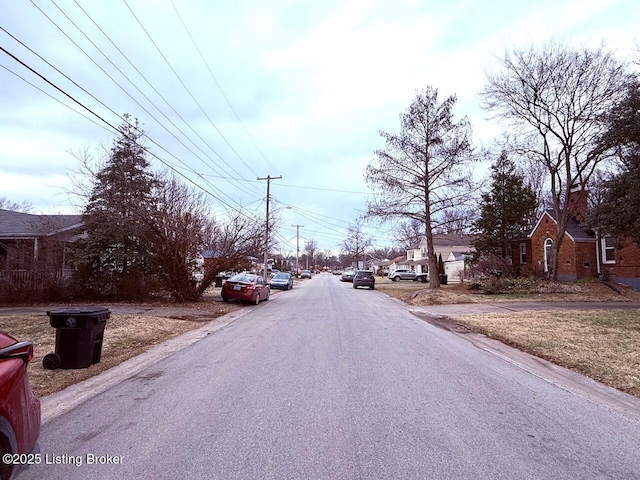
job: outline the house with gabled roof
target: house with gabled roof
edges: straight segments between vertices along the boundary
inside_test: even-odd
[[[468,257],[474,250],[472,244],[476,237],[471,235],[463,234],[433,234],[434,252],[437,257],[442,256],[445,269],[445,273],[451,281],[460,281],[465,271],[465,262]],[[406,259],[397,262],[399,268],[410,268],[416,271],[416,273],[428,273],[429,267],[429,263],[427,251],[427,241],[426,236],[423,236],[418,244],[407,249]]]
[[[590,229],[584,226],[587,204],[588,191],[584,190],[571,191],[570,206],[574,213],[568,223],[563,241],[558,252],[558,281],[573,281],[577,279],[600,276],[615,282],[627,285],[640,290],[640,248],[634,244],[621,248],[616,248],[615,243],[611,237],[599,235],[597,229]],[[558,222],[553,210],[545,210],[527,237],[512,241],[512,264],[520,267],[521,272],[543,277],[550,271],[551,249],[557,236]]]
[[[68,246],[82,234],[82,217],[78,215],[39,215],[0,209],[0,272],[17,271],[54,270],[64,270],[67,266],[67,260],[66,255]]]

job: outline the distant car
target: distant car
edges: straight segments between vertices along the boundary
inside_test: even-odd
[[[350,269],[345,269],[342,274],[341,277],[341,281],[346,282],[352,282],[355,274],[355,271]]]
[[[300,278],[308,278],[308,279],[312,278],[312,274],[310,270],[302,270],[301,275],[300,273]]]
[[[293,278],[290,273],[281,272],[274,275],[271,280],[269,284],[271,288],[288,290],[293,288]]]
[[[26,341],[20,342],[9,334],[0,331],[0,454],[4,459],[6,455],[24,455],[37,452],[37,441],[40,433],[41,417],[41,408],[39,399],[34,395],[31,389],[27,372],[27,366],[33,357],[33,343]],[[8,479],[17,473],[18,467],[10,462],[0,461],[0,480]]]
[[[372,271],[364,270],[360,270],[355,273],[353,280],[353,288],[356,289],[359,287],[368,287],[373,290],[375,287],[375,278]]]
[[[416,271],[409,269],[398,269],[389,273],[388,276],[392,281],[405,280],[413,280],[416,276]]]
[[[269,286],[261,276],[253,274],[237,274],[228,279],[222,286],[221,294],[223,301],[228,302],[230,299],[254,303],[257,306],[261,300],[269,301],[270,290]]]
[[[342,275],[342,270],[338,269],[334,269],[336,270],[333,270],[332,274],[335,275]]]

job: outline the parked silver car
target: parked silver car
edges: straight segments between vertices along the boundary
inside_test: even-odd
[[[409,269],[398,269],[389,273],[388,276],[392,281],[405,280],[413,280],[416,276],[416,271]]]
[[[293,278],[291,274],[283,272],[279,272],[274,275],[271,280],[269,284],[271,288],[275,289],[279,289],[288,290],[293,288]]]
[[[355,275],[355,271],[351,269],[345,269],[342,274],[341,277],[341,281],[346,282],[352,282]]]

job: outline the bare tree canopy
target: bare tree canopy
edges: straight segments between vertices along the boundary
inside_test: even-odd
[[[24,201],[20,202],[16,202],[12,201],[5,197],[0,197],[0,209],[2,209],[17,212],[26,213],[30,213],[33,208],[30,202]]]
[[[340,248],[344,261],[349,262],[354,262],[357,269],[360,260],[365,261],[364,257],[366,249],[371,246],[373,239],[368,235],[364,233],[361,223],[355,223],[348,228],[348,234],[344,241],[340,244]]]
[[[452,95],[439,102],[437,89],[428,87],[418,93],[408,108],[400,117],[400,131],[396,133],[379,132],[386,142],[385,148],[375,152],[375,158],[366,168],[365,179],[377,194],[368,202],[366,216],[386,220],[395,219],[414,220],[422,225],[427,244],[431,272],[437,272],[432,236],[434,229],[444,226],[445,222],[455,217],[451,212],[468,201],[471,184],[471,172],[468,166],[472,159],[471,128],[466,117],[455,123],[452,110],[457,98]],[[438,275],[429,275],[432,289],[439,286]]]
[[[586,185],[599,163],[608,158],[609,152],[601,139],[606,128],[605,119],[612,106],[620,100],[628,80],[625,65],[614,59],[613,55],[602,47],[595,50],[584,48],[575,49],[557,42],[551,42],[539,48],[533,47],[506,53],[497,72],[488,75],[487,84],[481,93],[483,106],[505,120],[518,132],[518,152],[544,165],[547,172],[553,207],[558,223],[558,235],[554,240],[551,267],[551,278],[557,279],[557,253],[562,243],[571,213],[569,207],[569,194],[573,188]]]

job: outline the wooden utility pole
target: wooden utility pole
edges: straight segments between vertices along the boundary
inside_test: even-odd
[[[263,271],[264,271],[263,275],[266,282],[268,274],[267,269],[267,264],[269,245],[269,212],[270,190],[270,181],[273,180],[282,178],[282,176],[272,177],[268,175],[267,177],[258,177],[257,180],[267,180],[266,205],[266,221],[265,244]]]
[[[295,227],[296,227],[297,234],[296,235],[296,275],[298,274],[299,266],[298,267],[299,261],[299,229],[300,227],[304,227],[304,225],[291,225]]]

